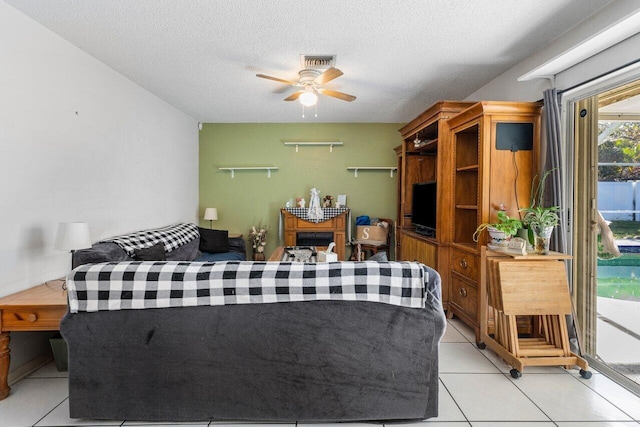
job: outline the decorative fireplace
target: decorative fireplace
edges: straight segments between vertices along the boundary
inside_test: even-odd
[[[296,211],[297,216],[286,209],[281,210],[281,222],[283,234],[284,246],[307,246],[324,247],[328,246],[330,242],[336,242],[335,251],[338,256],[338,260],[345,260],[345,249],[347,241],[347,231],[349,208],[343,208],[339,209],[333,208],[330,210],[335,211],[332,216],[328,210],[323,211],[325,220],[320,222],[313,222],[299,216],[300,215],[304,216],[305,210]]]
[[[320,246],[324,247],[329,245],[330,243],[334,241],[334,232],[297,232],[296,241],[296,246]]]

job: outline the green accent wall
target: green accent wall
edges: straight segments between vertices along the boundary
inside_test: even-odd
[[[356,123],[288,124],[204,124],[200,136],[199,165],[199,218],[202,218],[205,208],[214,207],[218,209],[218,220],[213,222],[213,228],[227,230],[231,233],[242,233],[247,240],[251,225],[266,224],[268,230],[266,252],[267,258],[281,243],[278,239],[279,213],[289,199],[304,197],[308,206],[311,188],[319,188],[321,201],[326,194],[333,196],[335,202],[338,194],[347,194],[347,206],[351,209],[353,232],[355,236],[355,217],[363,215],[396,219],[397,173],[391,178],[388,171],[359,171],[357,179],[346,167],[361,166],[397,167],[397,160],[394,148],[402,144],[398,130],[403,124]],[[285,146],[284,141],[342,141],[344,146],[335,146],[331,153],[328,146],[300,146],[297,153],[294,146]],[[219,167],[251,167],[256,166],[277,166],[268,179],[266,171],[236,171],[233,179],[229,171],[219,171]],[[209,227],[209,222],[200,219],[201,226]]]

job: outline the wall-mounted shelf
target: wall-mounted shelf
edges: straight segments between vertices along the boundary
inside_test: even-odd
[[[274,170],[278,170],[278,167],[272,166],[260,166],[258,167],[223,167],[219,168],[219,170],[224,171],[230,171],[231,173],[231,178],[235,178],[235,171],[250,170],[266,170],[267,172],[267,177],[270,178],[271,176],[271,171]]]
[[[307,142],[302,142],[288,141],[283,143],[284,145],[291,146],[296,146],[296,152],[300,151],[299,150],[299,146],[329,146],[331,152],[333,152],[333,146],[342,146],[344,142],[338,141],[332,141],[334,142],[329,141],[315,142],[311,141]]]
[[[360,170],[381,171],[389,171],[391,179],[392,178],[393,178],[394,173],[397,169],[397,167],[347,167],[347,170],[353,170],[354,172],[354,177],[357,178],[358,176],[358,171]]]

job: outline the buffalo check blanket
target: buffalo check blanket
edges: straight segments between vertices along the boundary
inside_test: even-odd
[[[345,262],[323,263],[234,261],[210,263],[194,262],[131,262],[89,264],[80,266],[71,272],[67,279],[69,306],[71,313],[153,308],[289,302],[327,300],[368,301],[413,308],[425,308],[425,289],[428,279],[428,274],[421,264],[413,262]]]
[[[118,236],[102,240],[101,242],[109,242],[118,244],[129,256],[133,256],[135,250],[149,248],[159,243],[163,243],[165,252],[168,253],[200,236],[198,228],[195,224],[187,223],[179,223],[160,228],[141,231],[125,235]]]

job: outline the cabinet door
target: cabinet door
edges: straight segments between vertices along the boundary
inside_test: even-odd
[[[403,234],[401,240],[401,258],[397,259],[400,261],[417,261],[416,248],[416,240],[412,238],[405,234]]]
[[[402,258],[406,261],[417,261],[435,269],[437,269],[436,260],[436,249],[435,245],[420,240],[404,234],[402,241]]]

